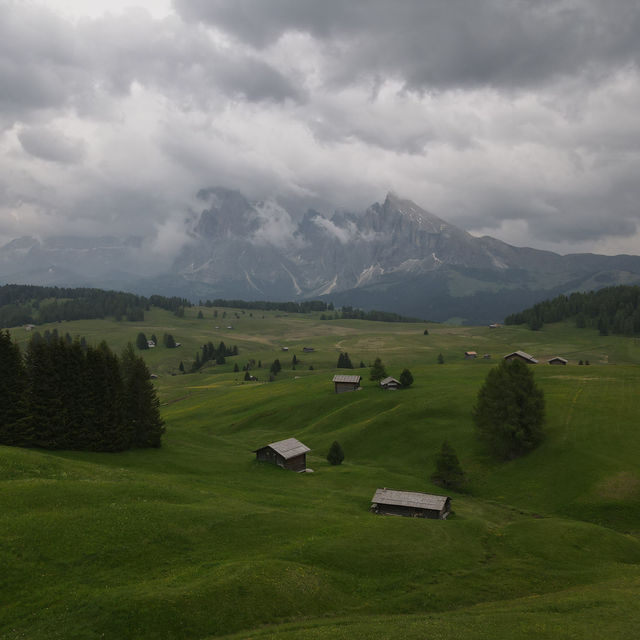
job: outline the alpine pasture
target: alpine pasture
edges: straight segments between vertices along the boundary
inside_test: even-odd
[[[74,321],[36,327],[85,337],[90,344],[104,340],[118,352],[140,332],[159,337],[159,347],[142,352],[156,380],[166,428],[162,448],[103,454],[0,447],[0,637],[4,640],[275,638],[636,638],[640,624],[637,602],[640,592],[640,339],[604,335],[563,322],[534,332],[522,327],[469,327],[320,319],[320,314],[299,315],[257,311],[203,308],[200,320],[197,307],[187,309],[184,318],[153,308],[142,322]],[[494,461],[478,446],[470,413],[478,390],[491,366],[518,348],[540,359],[533,372],[546,397],[546,438],[540,447],[526,456],[506,463]],[[447,521],[377,516],[369,512],[370,500],[378,486],[451,495],[453,514]],[[409,389],[385,392],[369,381],[368,369],[353,370],[364,377],[362,391],[335,395],[332,380],[340,351],[347,351],[354,365],[380,357],[392,377],[409,367],[415,381]],[[293,436],[311,448],[306,461],[315,473],[299,474],[255,461],[254,449]],[[469,481],[465,494],[446,492],[430,482],[435,458],[445,438],[454,447]],[[197,373],[180,375],[179,362],[188,371],[199,347],[209,341],[238,346],[239,355]],[[346,454],[343,464],[331,467],[325,457],[333,441],[338,441]],[[258,382],[245,382],[242,368],[252,359]],[[162,347],[162,334],[171,333],[182,346],[173,350]],[[269,365],[278,357],[283,370],[269,383]],[[567,367],[545,364],[555,354],[569,359]],[[16,326],[11,335],[24,344],[31,334]],[[478,351],[479,359],[465,360],[467,350]]]

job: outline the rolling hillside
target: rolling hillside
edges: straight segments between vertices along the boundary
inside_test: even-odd
[[[0,448],[0,565],[0,635],[3,639],[292,638],[635,638],[640,621],[636,604],[640,588],[640,473],[638,469],[640,392],[640,340],[557,324],[534,333],[520,326],[499,328],[320,320],[319,314],[300,315],[265,312],[203,309],[204,320],[193,307],[181,318],[154,308],[140,324],[93,320],[42,326],[121,348],[139,333],[171,333],[183,345],[178,349],[157,348],[143,353],[157,380],[167,430],[160,450],[104,454]],[[499,465],[477,446],[469,411],[489,367],[513,349],[524,349],[542,360],[559,354],[571,360],[569,367],[536,366],[535,376],[547,399],[547,438],[541,447],[525,458]],[[452,494],[454,515],[446,521],[373,516],[367,509],[377,486],[441,493],[429,480],[435,455],[445,438],[453,445],[470,480],[467,494]],[[330,382],[340,350],[347,350],[354,364],[380,356],[393,376],[408,366],[416,379],[412,388],[390,393],[377,389],[363,369],[363,391],[335,396]],[[253,449],[292,435],[312,448],[307,460],[314,474],[297,474],[254,462]],[[239,347],[239,355],[196,374],[176,375],[181,359],[188,367],[202,343],[222,341]],[[332,468],[324,458],[332,441],[338,439],[347,455],[343,465]],[[264,366],[251,370],[260,381],[244,384],[241,369],[251,358]],[[268,365],[277,357],[284,367],[275,382],[267,383]],[[491,360],[464,361],[466,349],[493,355]],[[30,333],[15,327],[13,337],[25,343]],[[292,371],[292,355],[303,361]],[[446,364],[435,364],[441,352]]]

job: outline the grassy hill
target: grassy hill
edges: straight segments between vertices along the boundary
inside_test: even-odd
[[[51,452],[0,447],[0,639],[283,638],[636,638],[640,620],[636,604],[640,588],[640,472],[638,468],[640,391],[640,341],[559,324],[534,333],[518,326],[498,328],[319,320],[319,314],[304,316],[252,311],[213,319],[210,308],[199,321],[196,307],[181,318],[153,309],[142,323],[79,321],[46,326],[120,349],[141,331],[159,336],[168,331],[184,346],[171,350],[160,347],[143,353],[157,379],[167,429],[162,449],[111,454]],[[543,360],[557,354],[570,359],[569,367],[536,366],[535,375],[547,398],[547,438],[541,447],[523,459],[498,464],[477,447],[469,411],[487,371],[502,355],[520,348]],[[446,437],[455,448],[470,481],[467,494],[452,494],[454,515],[446,521],[373,516],[367,509],[377,486],[443,493],[429,482],[435,454]],[[354,364],[381,356],[391,376],[408,366],[416,379],[412,389],[382,392],[364,376],[363,391],[335,396],[330,382],[340,349],[348,351]],[[254,462],[253,449],[292,435],[312,448],[307,460],[314,474],[297,474]],[[196,374],[175,376],[181,359],[188,367],[198,347],[208,341],[239,345],[240,355]],[[232,365],[252,359],[263,361],[258,383],[244,383]],[[341,442],[347,458],[341,467],[330,467],[324,456],[335,438]],[[268,365],[277,357],[285,367],[275,382],[267,383]],[[492,354],[492,360],[464,361],[465,349]],[[13,336],[25,342],[30,334],[16,327]],[[303,362],[291,370],[293,353]],[[591,361],[590,367],[575,365],[579,359]],[[440,352],[446,364],[435,364]],[[303,355],[303,345],[316,350]]]

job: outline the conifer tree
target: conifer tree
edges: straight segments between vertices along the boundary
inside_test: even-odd
[[[455,451],[446,440],[442,445],[441,449],[436,458],[436,469],[430,478],[434,483],[448,489],[453,489],[458,490],[462,488],[465,482],[465,475],[461,467]]]
[[[146,336],[143,332],[139,332],[136,339],[136,347],[140,350],[144,350],[148,349],[148,342]]]
[[[476,425],[479,437],[496,457],[502,459],[512,459],[522,455],[534,448],[542,441],[545,413],[543,392],[536,385],[532,371],[526,364],[519,360],[504,361],[489,372],[484,383],[478,392],[477,403],[473,410],[473,418]]]
[[[401,373],[399,379],[400,384],[404,387],[410,387],[413,383],[414,379],[410,371],[406,367]]]
[[[0,445],[26,446],[30,444],[26,421],[27,416],[26,397],[26,379],[24,362],[19,348],[11,339],[9,331],[0,331],[0,392]]]
[[[248,370],[245,373],[244,377],[244,381],[250,381],[251,377],[251,376]]]
[[[270,368],[270,372],[275,376],[276,375],[280,372],[282,368],[279,359],[275,359]]]
[[[441,352],[437,357],[437,363],[440,364],[444,364],[444,358]]]
[[[388,376],[387,375],[385,368],[380,358],[376,358],[372,367],[370,371],[370,379],[373,381],[378,381]]]
[[[327,455],[327,459],[331,465],[340,465],[343,461],[345,457],[342,449],[340,445],[337,441],[334,441],[331,446]]]
[[[131,444],[136,447],[159,447],[161,443],[161,437],[165,429],[159,410],[159,401],[147,367],[143,359],[135,354],[131,345],[127,345],[122,357],[122,366],[124,390],[123,399],[123,408],[124,420],[131,434]]]

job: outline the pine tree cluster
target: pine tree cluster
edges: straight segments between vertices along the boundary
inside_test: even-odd
[[[164,424],[160,416],[158,399],[144,360],[135,354],[130,344],[119,359],[104,342],[97,347],[83,347],[77,339],[70,344],[64,339],[30,341],[23,359],[21,351],[11,340],[9,333],[0,331],[0,360],[3,364],[0,374],[0,444],[16,446],[31,446],[44,448],[101,451],[120,451],[136,447],[160,447]]]
[[[532,330],[538,330],[546,323],[556,322],[571,318],[575,319],[576,328],[597,328],[601,335],[616,334],[630,335],[640,333],[640,286],[615,286],[585,293],[573,293],[569,296],[561,295],[551,300],[543,301],[524,311],[508,316],[505,320],[505,324],[527,324]]]
[[[39,324],[65,320],[104,318],[112,315],[116,320],[139,321],[144,320],[144,313],[151,305],[172,311],[179,306],[192,306],[188,300],[175,297],[171,298],[155,295],[147,298],[129,293],[88,288],[66,288],[29,285],[5,285],[0,288],[0,326],[13,326],[29,323]]]
[[[337,368],[344,368],[353,369],[354,367],[347,352],[341,352],[339,356],[337,364]]]
[[[210,361],[215,361],[216,364],[225,364],[226,360],[226,357],[238,355],[238,348],[235,344],[233,347],[227,347],[223,341],[221,341],[216,349],[215,345],[210,341],[202,346],[202,356],[199,351],[192,366],[192,372],[195,372],[201,369],[203,365]]]

